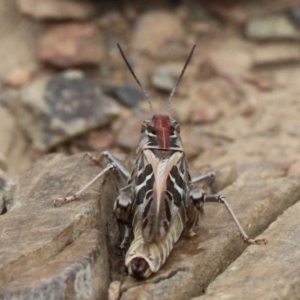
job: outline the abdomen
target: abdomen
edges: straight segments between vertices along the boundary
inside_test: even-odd
[[[133,226],[134,226],[134,239],[131,244],[127,252],[125,259],[125,264],[128,268],[129,273],[133,276],[139,278],[145,278],[149,277],[152,273],[156,273],[164,263],[169,255],[174,245],[178,240],[184,228],[184,212],[180,211],[175,217],[168,232],[164,238],[158,241],[153,241],[148,243],[144,241],[142,233],[141,218],[138,213],[136,214]]]

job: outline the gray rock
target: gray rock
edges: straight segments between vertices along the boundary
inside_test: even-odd
[[[218,299],[243,299],[247,294],[247,299],[300,299],[300,276],[299,271],[300,249],[300,242],[298,235],[300,228],[299,218],[300,212],[300,203],[297,203],[285,211],[262,235],[268,238],[269,242],[267,247],[250,247],[233,263],[229,267],[226,271],[216,278],[208,288],[206,295],[201,297],[193,298],[193,300]]]
[[[36,19],[43,20],[51,19],[55,20],[74,19],[82,20],[87,19],[91,17],[95,14],[95,6],[92,2],[88,0],[83,1],[63,0],[65,1],[57,0],[18,0],[17,2],[19,10],[23,13],[32,17]]]
[[[143,93],[141,91],[131,84],[127,83],[124,84],[124,85],[120,87],[115,91],[115,95],[120,102],[121,103],[127,107],[129,107],[131,108],[137,105],[140,100],[144,97]]]
[[[62,197],[72,194],[90,180],[99,172],[99,168],[81,155],[66,157],[60,155],[49,155],[38,161],[20,180],[16,187],[5,198],[5,204],[8,210],[6,214],[0,216],[0,299],[107,299],[107,294],[110,278],[107,248],[106,243],[106,216],[111,213],[113,200],[116,196],[116,183],[112,180],[108,181],[101,189],[101,195],[99,191],[99,185],[93,185],[83,194],[80,200],[57,208],[53,204],[53,200],[57,197]]]
[[[14,113],[18,119],[18,121],[25,132],[32,140],[34,148],[44,151],[79,134],[81,134],[91,129],[107,125],[112,119],[118,115],[119,111],[117,104],[109,97],[102,93],[101,89],[91,80],[85,76],[82,72],[74,70],[70,70],[54,76],[37,80],[21,90],[20,99],[13,102],[11,106]]]
[[[276,39],[298,39],[299,35],[293,24],[285,14],[279,14],[275,15],[272,15],[254,18],[248,21],[246,25],[245,32],[247,37],[251,39],[261,40]]]
[[[145,97],[143,93],[139,87],[130,83],[126,83],[120,86],[110,85],[101,85],[104,91],[112,95],[117,100],[122,104],[127,107],[132,108],[136,106],[140,100],[144,98]]]
[[[173,299],[184,300],[202,294],[209,283],[243,252],[246,247],[228,213],[222,205],[207,203],[205,207],[205,217],[200,225],[197,236],[192,239],[181,238],[172,251],[166,262],[157,274],[142,282],[128,277],[122,286],[122,300],[133,299]],[[245,230],[252,237],[257,236],[287,208],[297,202],[300,196],[300,183],[299,178],[278,177],[277,170],[271,168],[262,175],[260,167],[243,173],[234,184],[223,190],[222,194],[226,196],[233,209]],[[248,246],[255,249],[253,251],[265,252],[269,250],[270,244],[259,246]],[[262,236],[268,238],[267,234]]]
[[[177,81],[180,75],[181,71],[183,67],[183,64],[171,63],[170,64],[166,64],[159,67],[155,70],[151,78],[151,81],[154,86],[159,89],[167,92],[171,92]]]
[[[297,7],[292,9],[290,12],[292,19],[293,20],[295,25],[299,28],[300,26],[300,6]]]
[[[199,3],[195,3],[190,3],[187,8],[188,10],[188,14],[189,18],[193,21],[208,21],[210,17],[209,13],[204,7],[204,6]]]

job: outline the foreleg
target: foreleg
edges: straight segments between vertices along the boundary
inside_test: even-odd
[[[89,182],[74,194],[63,198],[56,198],[54,201],[54,206],[57,206],[58,203],[62,204],[71,202],[77,200],[82,193],[97,180],[108,172],[112,170],[116,169],[116,165],[112,163],[110,164],[109,164],[96,176]]]
[[[201,181],[205,181],[209,182],[207,184],[209,187],[212,193],[216,193],[217,192],[215,186],[215,172],[208,172],[208,173],[198,176],[192,178],[192,182],[193,184]]]
[[[120,163],[118,159],[117,159],[108,151],[103,151],[98,158],[89,153],[84,154],[92,161],[99,166],[101,166],[101,163],[103,160],[105,158],[112,163],[114,163],[122,175],[127,179],[130,177],[130,174],[126,168]]]
[[[74,194],[63,198],[57,198],[54,200],[54,204],[56,207],[58,203],[63,204],[71,202],[77,200],[80,195],[91,185],[101,177],[109,171],[117,170],[119,175],[120,176],[127,181],[130,176],[130,174],[122,164],[108,151],[103,151],[98,158],[89,153],[84,154],[88,157],[88,158],[96,164],[100,166],[103,159],[106,158],[111,162],[102,171],[89,182]]]

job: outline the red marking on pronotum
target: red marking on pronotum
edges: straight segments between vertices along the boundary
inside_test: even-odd
[[[154,115],[152,119],[152,124],[153,128],[156,133],[160,149],[164,150],[168,150],[170,145],[170,120],[168,115]]]

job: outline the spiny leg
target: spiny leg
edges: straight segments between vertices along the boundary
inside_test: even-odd
[[[110,162],[115,164],[117,168],[121,173],[124,177],[125,176],[127,180],[130,176],[130,174],[124,166],[108,151],[103,151],[98,158],[87,152],[85,155],[86,156],[92,161],[99,166],[104,158],[108,159]]]
[[[256,244],[258,245],[267,243],[267,239],[251,239],[244,230],[237,218],[226,199],[224,196],[216,194],[212,194],[214,195],[205,195],[204,200],[206,202],[216,202],[224,204],[226,208],[235,222],[245,242],[249,244]]]
[[[208,172],[208,173],[197,176],[192,178],[192,182],[193,184],[201,181],[208,181],[208,185],[212,193],[216,193],[217,192],[214,184],[215,182],[215,172]]]
[[[114,163],[110,163],[112,164],[109,164],[96,176],[89,182],[74,194],[63,198],[56,198],[54,201],[54,206],[57,206],[58,203],[62,204],[67,203],[74,201],[91,185],[101,177],[109,171],[117,168],[115,164]]]
[[[215,172],[208,172],[208,173],[194,177],[192,178],[192,182],[194,183],[205,180],[209,180],[211,181],[215,179]]]
[[[203,189],[201,188],[193,188],[192,190],[191,188],[189,195],[190,201],[189,205],[187,209],[187,219],[186,226],[188,233],[190,237],[197,235],[194,231],[194,227],[198,225],[200,215],[202,215],[204,211],[203,207],[204,205],[205,199],[205,195],[206,195]],[[203,181],[207,181],[207,184],[210,188],[212,192],[215,192],[213,184],[215,179],[215,172],[210,172],[191,178],[192,184],[197,183]]]
[[[131,185],[127,185],[119,190],[119,194],[114,204],[114,212],[119,223],[125,226],[125,230],[123,238],[121,244],[118,246],[122,249],[124,249],[132,236],[132,232],[133,233],[131,224],[132,218],[131,214],[132,208],[132,201],[130,196],[131,194]],[[101,166],[101,161],[105,158],[114,164],[115,164],[116,168],[120,173],[128,181],[130,177],[130,174],[124,166],[108,151],[103,151],[98,158],[89,153],[85,154],[89,159],[99,166]]]

